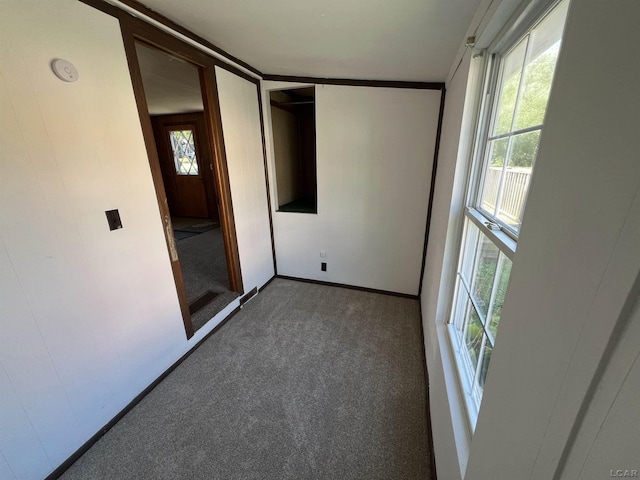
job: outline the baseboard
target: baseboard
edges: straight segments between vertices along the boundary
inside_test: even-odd
[[[425,393],[426,405],[425,404],[426,412],[427,427],[429,435],[428,438],[428,443],[431,454],[430,455],[430,460],[431,480],[437,480],[437,476],[434,445],[433,440],[433,432],[431,418],[430,395],[430,386],[427,362],[425,337],[421,301],[419,310],[420,316],[420,330],[423,359],[424,376],[426,389]]]
[[[274,275],[264,284],[258,289],[259,292],[263,291],[271,282],[279,276],[275,275]]]
[[[321,285],[343,288],[361,291],[386,295],[417,300],[419,300],[419,296],[383,290],[374,289],[370,288],[324,281],[312,279],[308,279],[296,277],[280,275],[276,275],[276,278],[279,278],[296,281]]]
[[[239,305],[217,325],[167,369],[139,394],[95,434],[69,457],[44,479],[47,480],[53,480],[57,479],[86,452],[121,419],[161,382],[171,373],[202,344],[206,340],[223,326],[236,314],[240,311],[241,307]]]

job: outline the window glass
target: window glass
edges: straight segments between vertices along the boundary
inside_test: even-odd
[[[500,320],[505,297],[511,270],[512,263],[502,252],[498,264],[496,281],[493,287],[490,314],[488,318],[488,329],[492,337],[495,338]]]
[[[483,328],[476,310],[472,306],[468,310],[467,324],[465,330],[464,338],[466,353],[471,363],[471,369],[472,373],[476,369],[483,335]]]
[[[500,73],[499,88],[497,95],[498,103],[497,101],[496,115],[493,124],[493,137],[512,131],[512,125],[520,83],[522,69],[527,47],[527,42],[528,38],[525,38],[508,54],[503,59]]]
[[[492,215],[496,215],[498,193],[505,163],[509,138],[502,138],[488,142],[489,154],[489,162],[484,179],[483,192],[481,196],[481,208],[487,211]]]
[[[472,289],[474,299],[480,313],[486,318],[489,306],[499,254],[499,248],[485,236],[481,235],[476,258],[474,272],[474,279]]]
[[[486,380],[487,373],[493,350],[492,346],[489,342],[485,342],[483,348],[482,357],[482,361],[480,365],[479,370],[474,383],[474,393],[478,396],[478,400],[481,398],[484,387]]]
[[[540,135],[540,130],[535,130],[530,132],[514,135],[510,140],[507,165],[501,172],[500,186],[497,193],[496,206],[492,214],[497,219],[517,232],[520,226],[526,200]]]
[[[474,187],[468,198],[468,207],[459,259],[457,280],[450,322],[450,331],[458,368],[472,427],[481,401],[507,294],[513,257],[537,154],[556,63],[560,50],[561,38],[568,2],[564,1],[556,6],[503,54],[494,53],[490,66],[492,70],[486,78],[496,83],[484,86],[489,94],[484,96],[486,116],[481,123],[489,126],[473,157],[479,166],[477,176],[472,182]]]
[[[529,36],[529,50],[514,126],[515,130],[542,124],[550,91],[551,85],[560,48],[560,41],[568,2],[564,2],[556,8],[539,23],[531,32]]]
[[[521,224],[533,167],[535,162],[540,134],[549,96],[559,50],[566,5],[557,7],[538,24],[499,60],[499,74],[497,78],[495,109],[491,123],[490,134],[486,141],[486,156],[477,206],[509,230],[517,234]]]
[[[193,130],[174,130],[169,132],[170,143],[172,150],[176,172],[179,175],[198,175],[198,166],[195,149]]]

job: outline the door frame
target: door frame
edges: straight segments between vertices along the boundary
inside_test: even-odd
[[[188,44],[168,34],[153,26],[126,14],[120,14],[119,17],[124,45],[148,157],[169,256],[187,339],[191,338],[194,333],[182,272],[179,262],[163,180],[150,117],[146,100],[135,44],[139,43],[152,47],[189,62],[198,68],[204,108],[205,133],[211,147],[215,186],[218,195],[220,223],[223,237],[231,290],[243,295],[244,293],[227,162],[224,144],[215,69],[220,62]]]

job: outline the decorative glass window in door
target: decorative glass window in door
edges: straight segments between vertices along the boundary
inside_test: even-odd
[[[193,130],[185,129],[183,130],[173,130],[169,131],[169,135],[174,161],[176,172],[179,175],[198,175],[198,165],[196,156]]]

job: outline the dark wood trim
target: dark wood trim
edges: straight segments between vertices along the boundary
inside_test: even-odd
[[[301,83],[322,84],[352,86],[379,87],[417,89],[443,90],[445,85],[443,82],[421,82],[399,81],[377,80],[368,80],[346,79],[328,78],[310,77],[288,76],[268,74],[261,75],[264,80]]]
[[[215,70],[214,65],[210,65],[200,71],[200,80],[205,110],[205,119],[210,137],[210,142],[214,152],[213,156],[216,182],[216,189],[218,194],[220,223],[223,235],[231,290],[236,291],[241,295],[244,293],[240,261],[235,224],[226,153],[224,142]]]
[[[173,30],[210,49],[252,72],[257,75],[262,76],[261,72],[247,63],[234,56],[176,22],[161,14],[153,10],[136,0],[119,0],[124,4],[153,19]]]
[[[423,357],[423,364],[425,384],[426,389],[425,392],[425,402],[426,414],[428,443],[430,452],[430,462],[431,474],[430,479],[437,480],[437,475],[433,439],[431,415],[430,404],[430,385],[426,355],[426,349],[424,331],[424,327],[421,300],[419,297],[420,328],[421,344],[421,350]]]
[[[223,56],[229,60],[241,66],[266,80],[289,82],[354,86],[441,90],[446,86],[443,82],[427,82],[405,81],[348,79],[312,77],[264,74],[254,67],[234,56],[176,22],[153,10],[136,0],[119,0],[124,4],[162,24],[174,31]],[[128,12],[112,5],[103,0],[78,0],[81,2],[91,6],[123,21],[133,21],[145,24],[158,32],[169,36],[185,45],[183,41],[152,25],[141,19],[135,18]],[[207,55],[216,65],[259,85],[259,80],[234,66],[202,52],[203,55]]]
[[[219,294],[219,293],[211,291],[212,290],[208,290],[191,302],[189,306],[190,314],[192,315],[203,308],[214,300]]]
[[[193,46],[149,23],[133,16],[129,13],[102,0],[78,0],[84,3],[119,19],[121,24],[128,24],[132,30],[144,36],[146,40],[139,38],[137,40],[188,60],[192,63],[202,66],[212,63],[241,77],[259,86],[260,81],[242,70]],[[225,56],[230,60],[260,75],[258,71],[229,55],[225,55],[222,51],[205,40],[197,41],[198,36],[181,27],[184,31],[178,32],[205,46]],[[189,51],[188,55],[182,55],[183,50]],[[196,60],[199,54],[204,60]]]
[[[44,479],[47,480],[53,480],[57,479],[86,452],[104,435],[113,427],[132,409],[196,350],[208,339],[221,328],[242,309],[238,306],[231,312],[217,325],[160,375],[120,411],[108,422],[86,442]]]
[[[156,138],[156,147],[162,160],[162,149],[166,158],[173,159],[173,152],[169,140],[169,131],[183,126],[194,131],[194,141],[196,146],[198,169],[198,177],[202,179],[205,195],[205,199],[208,212],[208,218],[219,222],[218,202],[213,167],[213,150],[209,143],[209,137],[204,118],[204,111],[187,113],[154,115],[150,118]],[[165,182],[171,179],[171,182],[165,183],[165,190],[175,190],[175,167],[169,169],[166,161],[161,161],[161,165]],[[167,191],[168,195],[169,206],[172,207],[173,195],[177,195],[176,191]]]
[[[122,11],[118,8],[110,4],[103,0],[79,0],[80,2],[97,9],[109,15],[114,17],[119,18]]]
[[[391,296],[419,300],[418,295],[413,295],[389,291],[356,286],[310,279],[280,275],[276,275],[276,278],[279,278],[307,283],[348,289]]]
[[[257,86],[259,110],[261,135],[263,154],[263,158],[267,199],[267,208],[269,217],[269,221],[271,241],[274,272],[277,276],[277,263],[274,231],[272,214],[269,173],[268,168],[265,130],[262,91],[261,87]]]
[[[243,305],[258,293],[258,291],[257,287],[252,288],[247,294],[240,298],[239,303],[241,307]]]
[[[438,122],[436,138],[435,142],[434,155],[431,177],[431,182],[429,194],[428,207],[426,220],[425,237],[423,250],[423,254],[419,284],[419,294],[421,293],[423,285],[423,281],[426,264],[426,259],[433,207],[437,171],[443,119],[446,93],[446,89],[443,87],[441,94],[441,98]]]
[[[213,57],[197,48],[170,34],[152,25],[130,15],[121,10],[120,21],[129,25],[132,30],[136,33],[137,40],[181,58],[200,67],[205,67],[212,64],[220,67],[253,83],[259,85],[260,81],[243,71],[217,58]]]
[[[213,62],[212,58],[197,48],[161,30],[156,27],[130,15],[125,12],[121,11],[120,21],[123,29],[131,33],[137,42],[165,52],[172,56],[180,58],[198,67],[204,67]]]
[[[191,63],[198,67],[204,107],[205,129],[213,154],[212,158],[215,171],[216,189],[218,194],[220,223],[223,234],[231,290],[244,294],[242,279],[225,150],[222,134],[222,129],[215,76],[215,59],[195,48],[147,23],[134,18],[121,11],[119,18],[133,85],[155,185],[166,237],[187,338],[191,337],[194,333],[189,311],[184,282],[176,252],[175,241],[172,231],[169,211],[161,175],[160,165],[154,139],[135,47],[136,42],[152,46]]]
[[[171,266],[174,278],[179,303],[187,338],[191,338],[194,334],[183,277],[178,258],[176,245],[171,224],[171,219],[164,187],[160,163],[156,148],[152,125],[145,96],[142,78],[135,49],[135,40],[131,31],[122,26],[122,36],[130,73],[139,116],[153,180],[159,209]]]
[[[258,292],[261,292],[277,278],[277,275],[275,275],[272,277],[264,284],[258,289]]]

